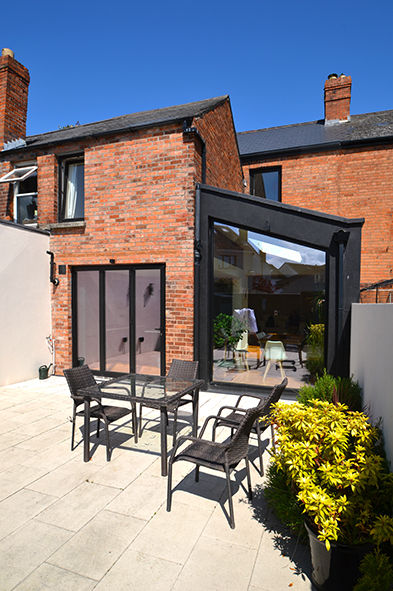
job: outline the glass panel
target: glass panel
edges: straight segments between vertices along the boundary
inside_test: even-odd
[[[105,272],[105,332],[106,354],[106,371],[129,373],[129,270],[114,270]]]
[[[25,221],[32,221],[37,220],[37,195],[28,195],[24,196],[17,196],[17,222],[22,223]]]
[[[35,193],[37,192],[37,173],[35,172],[34,174],[30,176],[25,180],[18,183],[18,194]]]
[[[138,269],[135,273],[135,314],[136,324],[135,329],[136,345],[136,372],[148,374],[159,375],[161,367],[161,351],[163,344],[161,330],[161,294],[160,269]]]
[[[92,370],[100,370],[99,359],[99,271],[79,271],[77,274],[77,344],[78,358],[82,360],[89,365]]]
[[[278,201],[279,199],[279,186],[280,178],[279,171],[270,171],[254,173],[253,178],[253,194],[267,199]]]
[[[67,171],[65,187],[65,195],[64,218],[67,219],[84,218],[84,163],[74,163],[67,166]]]
[[[289,380],[289,387],[298,388],[310,379],[311,373],[322,370],[324,361],[323,342],[324,338],[325,276],[326,254],[321,251],[233,226],[214,223],[214,277],[213,332],[214,337],[213,377],[215,381],[228,381],[247,384],[270,386],[279,382],[285,373]]]

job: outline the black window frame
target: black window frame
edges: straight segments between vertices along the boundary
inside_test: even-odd
[[[265,197],[266,200],[276,202],[282,202],[282,166],[263,166],[265,167],[252,168],[249,170],[250,178],[250,194],[255,195],[255,175],[259,173],[272,172],[278,172],[278,199],[276,200],[270,199]],[[257,195],[256,196],[263,198],[265,198],[261,196]]]
[[[84,152],[66,156],[59,159],[59,184],[58,207],[58,221],[61,222],[84,221],[85,217],[79,217],[69,218],[64,216],[65,204],[66,187],[66,183],[68,176],[68,169],[71,164],[78,164],[83,163],[85,173],[85,163]],[[84,192],[84,200],[85,198],[85,190]]]

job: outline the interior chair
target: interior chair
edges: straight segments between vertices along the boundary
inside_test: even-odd
[[[85,397],[79,393],[80,389],[91,387],[96,387],[100,397],[89,399],[96,404],[90,408],[90,416],[97,419],[97,439],[99,436],[100,424],[101,418],[104,424],[106,439],[106,449],[107,461],[109,461],[111,453],[109,430],[109,424],[120,419],[128,414],[132,413],[132,424],[136,443],[137,441],[137,431],[136,410],[135,403],[131,403],[131,408],[115,406],[103,405],[100,400],[102,393],[99,393],[98,386],[93,374],[87,364],[82,366],[64,370],[64,375],[67,381],[73,403],[71,450],[74,450],[74,443],[76,416],[84,416],[84,410],[77,412],[77,408],[84,403]],[[120,389],[124,390],[128,393],[127,388],[119,386],[111,386],[111,389]],[[87,437],[90,435],[85,433],[84,436]]]
[[[266,367],[263,378],[263,382],[265,382],[266,377],[272,363],[278,365],[280,369],[281,378],[284,379],[285,375],[282,364],[283,361],[287,359],[285,349],[282,341],[268,341],[266,342],[264,355],[267,362]]]
[[[248,361],[247,362],[248,344],[248,331],[244,331],[241,336],[235,347],[235,355],[243,364],[246,370],[249,370]]]
[[[223,443],[203,439],[206,428],[210,420],[215,420],[217,416],[210,416],[206,419],[198,437],[190,436],[183,436],[179,437],[174,447],[169,461],[168,470],[167,511],[171,511],[172,497],[172,479],[173,463],[183,460],[195,464],[195,481],[199,481],[199,470],[200,466],[225,472],[227,485],[230,520],[230,526],[233,530],[235,526],[230,474],[234,470],[241,460],[245,461],[246,467],[248,490],[248,497],[252,499],[252,493],[248,454],[248,443],[251,430],[265,403],[262,399],[259,405],[253,408],[246,410],[233,437]],[[184,450],[178,451],[179,447],[187,441],[191,443]]]
[[[268,397],[262,397],[258,395],[250,394],[241,395],[237,400],[235,406],[224,406],[219,409],[216,420],[213,425],[213,440],[215,440],[215,435],[217,427],[226,426],[232,429],[232,437],[235,429],[238,428],[245,414],[246,409],[240,407],[242,400],[248,398],[256,399],[264,403],[260,413],[251,430],[256,433],[257,437],[259,458],[260,462],[260,473],[262,477],[264,473],[263,464],[263,452],[261,438],[261,434],[268,428],[269,424],[267,417],[270,412],[272,405],[278,402],[286,387],[288,382],[286,377],[280,384],[275,386]],[[271,434],[273,447],[275,447],[274,436],[274,428],[271,424]],[[227,411],[231,411],[226,415],[222,414]]]
[[[191,380],[196,379],[198,370],[199,362],[197,361],[193,361],[173,359],[167,374],[167,377],[178,380]],[[187,404],[192,403],[192,395],[183,398],[168,406],[167,411],[173,413],[174,417],[173,422],[173,446],[176,442],[178,410],[180,406]],[[139,437],[142,433],[142,410],[143,406],[149,407],[149,402],[140,403],[139,426]]]

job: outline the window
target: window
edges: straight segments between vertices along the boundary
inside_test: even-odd
[[[13,184],[14,198],[14,219],[17,223],[24,224],[33,223],[37,221],[37,165],[28,166],[24,165],[15,168],[4,176],[0,178],[1,183],[9,182]]]
[[[84,163],[83,158],[70,158],[62,161],[61,166],[61,174],[60,185],[61,189],[60,196],[60,221],[73,220],[80,220],[84,218]]]
[[[280,166],[275,168],[267,168],[250,170],[250,186],[251,194],[259,196],[270,200],[281,201],[281,170]]]

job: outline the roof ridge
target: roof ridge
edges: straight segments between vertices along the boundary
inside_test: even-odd
[[[228,94],[204,99],[197,101],[193,101],[177,105],[171,105],[154,109],[134,112],[116,116],[105,119],[77,125],[67,126],[54,130],[26,136],[26,139],[33,139],[33,138],[45,136],[74,128],[81,128],[93,125],[97,125],[105,122],[120,120],[127,117],[132,116],[142,115],[150,113],[158,113],[161,111],[167,111],[170,109],[178,109],[184,107],[196,106],[205,103],[213,101],[217,104],[223,102],[229,98]],[[201,112],[205,112],[203,108]]]

